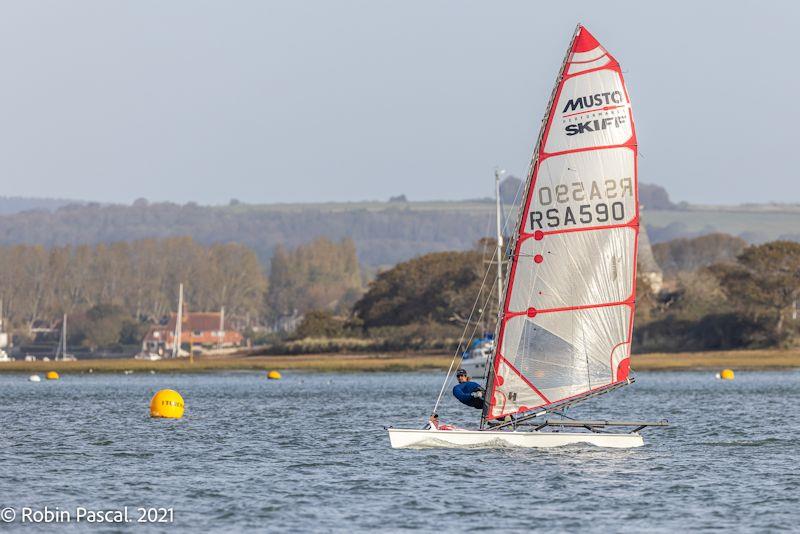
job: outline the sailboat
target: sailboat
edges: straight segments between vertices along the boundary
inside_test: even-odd
[[[168,351],[169,357],[176,358],[186,353],[181,349],[182,329],[183,323],[184,301],[183,284],[179,283],[177,310],[174,328],[171,333],[172,337],[172,345],[169,349],[169,334],[166,330],[159,327],[152,329],[145,338],[142,345],[142,349],[134,358],[138,360],[157,361],[162,359],[162,355]]]
[[[631,384],[630,355],[635,301],[637,245],[639,226],[636,138],[630,100],[618,61],[579,23],[570,42],[548,104],[525,185],[524,196],[509,247],[508,272],[502,285],[502,304],[496,327],[496,343],[485,384],[484,406],[478,428],[452,430],[387,428],[392,448],[436,446],[483,446],[552,447],[580,443],[619,448],[637,447],[644,444],[640,431],[649,426],[666,426],[668,422],[573,420],[564,413],[568,407]],[[452,364],[433,411],[437,408],[453,368]]]
[[[182,335],[183,312],[184,302],[183,285],[182,282],[179,286],[179,296],[175,327],[174,336],[172,357],[175,358],[180,357],[181,353]]]
[[[67,353],[67,314],[63,314],[61,336],[60,342],[56,349],[56,354],[53,360],[60,361],[76,361],[76,357],[74,355]]]
[[[0,362],[9,362],[14,361],[9,356],[5,350],[9,345],[9,334],[5,330],[5,325],[3,313],[3,301],[4,300],[0,299]]]

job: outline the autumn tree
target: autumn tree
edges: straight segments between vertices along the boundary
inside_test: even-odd
[[[224,306],[228,320],[244,323],[261,315],[267,282],[263,269],[254,251],[240,244],[201,245],[190,238],[169,238],[161,240],[151,239],[90,247],[86,245],[45,248],[25,245],[0,246],[0,297],[3,301],[5,317],[18,328],[31,325],[38,320],[55,321],[64,313],[81,315],[92,309],[123,311],[135,322],[156,322],[176,307],[178,284],[184,283],[187,306],[192,311],[215,311]],[[91,346],[108,341],[96,337]]]
[[[690,272],[714,264],[724,262],[734,262],[739,254],[745,249],[747,243],[741,238],[721,233],[714,233],[690,239],[684,238],[675,239],[664,243],[659,243],[652,246],[653,253],[658,264],[667,275],[674,275],[680,272]]]
[[[300,246],[290,251],[281,246],[276,247],[271,262],[270,283],[266,298],[266,311],[269,318],[277,323],[282,318],[303,314],[311,310],[339,310],[343,301],[352,302],[355,294],[361,292],[361,276],[355,246],[352,240],[348,239],[335,243],[325,238],[319,238],[308,244]]]

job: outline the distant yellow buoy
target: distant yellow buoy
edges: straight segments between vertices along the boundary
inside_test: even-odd
[[[725,369],[721,371],[720,375],[719,375],[721,379],[726,380],[734,380],[735,376],[733,370],[729,369]]]
[[[184,412],[184,401],[181,395],[176,391],[169,389],[165,389],[157,392],[153,397],[150,404],[150,416],[156,418],[171,418],[178,419],[182,417]]]
[[[48,371],[46,375],[46,379],[51,380],[57,380],[60,378],[59,374],[55,371]]]
[[[277,380],[281,379],[281,374],[277,371],[273,370],[268,372],[267,377],[268,379],[273,380]]]

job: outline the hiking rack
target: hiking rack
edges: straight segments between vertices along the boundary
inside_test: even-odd
[[[542,407],[534,413],[518,416],[509,421],[503,422],[499,424],[491,424],[482,419],[480,430],[485,431],[492,430],[498,430],[510,426],[513,428],[526,421],[540,417],[549,413],[557,413],[565,409],[589,399],[603,395],[627,385],[631,384],[636,381],[634,377],[630,377],[625,380],[594,390],[573,398],[567,399]]]
[[[548,419],[537,423],[522,423],[526,426],[533,426],[535,431],[543,429],[547,427],[560,427],[585,428],[593,432],[600,432],[600,429],[604,429],[610,427],[635,427],[630,433],[635,433],[647,427],[655,426],[660,427],[669,426],[669,422],[665,420],[655,422],[633,421],[615,421],[595,420],[587,421],[559,419],[555,420]]]

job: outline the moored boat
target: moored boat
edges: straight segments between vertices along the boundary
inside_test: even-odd
[[[54,360],[59,361],[76,361],[77,359],[75,356],[67,352],[67,314],[63,314],[60,342],[56,349]]]

